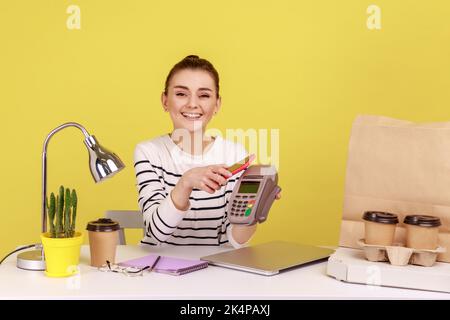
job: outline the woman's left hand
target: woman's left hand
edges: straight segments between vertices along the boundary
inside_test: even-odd
[[[281,198],[281,192],[280,192],[276,194],[276,200],[282,199]]]

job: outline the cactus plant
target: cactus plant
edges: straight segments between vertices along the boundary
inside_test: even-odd
[[[55,225],[54,221],[56,209],[55,204],[56,206],[56,201],[54,193],[51,193],[50,199],[50,203],[47,199],[47,205],[49,220],[50,229],[51,237],[54,238],[56,237]]]
[[[75,189],[73,189],[72,192],[71,196],[72,204],[72,213],[71,226],[70,231],[71,229],[71,237],[73,237],[75,232],[75,225],[77,209],[77,195]]]
[[[71,215],[71,200],[70,189],[66,188],[65,199],[64,218],[64,237],[66,238],[70,237],[70,231],[71,223],[70,219]]]
[[[61,233],[63,232],[63,218],[64,198],[64,187],[60,185],[59,191],[59,195],[57,198],[57,207],[56,211],[57,217],[56,222],[57,220],[56,229],[56,237],[59,238]]]
[[[64,189],[64,186],[60,186],[59,191],[59,195],[56,196],[51,192],[50,201],[47,201],[47,208],[50,231],[50,237],[55,238],[69,238],[75,235],[76,216],[77,208],[77,197],[76,192],[73,188],[72,193],[69,188]]]

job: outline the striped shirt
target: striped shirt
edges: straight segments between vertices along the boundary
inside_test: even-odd
[[[227,184],[223,186],[213,194],[194,188],[189,198],[189,208],[183,211],[176,208],[170,195],[171,192],[184,172],[192,168],[218,164],[224,164],[229,166],[243,159],[248,154],[241,144],[229,141],[217,136],[209,147],[200,155],[192,155],[185,152],[173,142],[170,136],[166,134],[153,139],[137,144],[134,155],[134,164],[136,175],[139,207],[143,215],[145,230],[145,235],[140,243],[150,245],[194,245],[217,246],[230,243],[235,249],[244,246],[233,239],[231,231],[232,227],[228,219],[227,210],[228,201],[236,182],[242,174],[242,172],[228,179]]]

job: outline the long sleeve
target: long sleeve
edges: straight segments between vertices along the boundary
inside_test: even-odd
[[[243,159],[248,154],[241,144],[222,139],[219,135],[215,139],[214,143],[202,156],[194,156],[183,152],[172,140],[168,134],[137,143],[134,155],[139,207],[142,213],[145,234],[140,243],[150,245],[205,246],[219,246],[229,244],[235,247],[247,245],[238,243],[234,240],[231,232],[232,228],[226,211],[230,196],[237,180],[243,172],[239,173],[228,180],[227,184],[212,194],[200,189],[194,188],[189,197],[189,207],[184,211],[176,209],[171,197],[171,193],[184,173],[194,168],[222,163],[229,166]]]
[[[161,164],[156,152],[152,152],[148,147],[144,148],[138,144],[134,153],[134,164],[137,182],[136,186],[139,196],[138,201],[141,213],[142,211],[146,235],[155,241],[154,245],[166,241],[176,229],[178,225],[183,219],[184,216],[189,209],[185,211],[178,210],[175,206],[168,192],[165,187],[161,169]]]

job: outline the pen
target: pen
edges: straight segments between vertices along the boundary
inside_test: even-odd
[[[159,254],[156,259],[150,269],[149,272],[153,271],[153,270],[160,259],[161,257]]]

